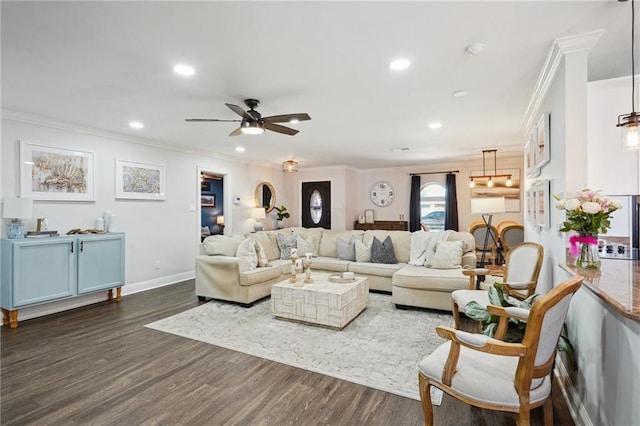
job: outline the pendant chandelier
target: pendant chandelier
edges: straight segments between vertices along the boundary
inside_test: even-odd
[[[469,184],[470,188],[474,188],[477,182],[486,182],[486,187],[493,187],[495,183],[494,180],[506,178],[505,185],[510,188],[513,184],[511,177],[513,176],[510,174],[497,174],[496,149],[482,151],[483,159],[483,166],[482,175],[470,175],[470,182]],[[494,174],[487,174],[486,169],[486,154],[493,154]]]
[[[298,162],[294,160],[287,160],[282,163],[282,171],[284,172],[293,173],[298,171]]]
[[[635,72],[634,37],[635,21],[634,0],[631,0],[631,66],[632,88],[631,94],[632,112],[628,114],[623,114],[618,116],[618,122],[617,127],[622,128],[622,136],[623,150],[632,150],[640,148],[640,115],[635,110]],[[618,0],[622,2],[627,0]]]

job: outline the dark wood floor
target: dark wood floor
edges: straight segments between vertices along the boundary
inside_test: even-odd
[[[197,306],[193,280],[183,283],[124,297],[120,304],[105,302],[57,314],[21,322],[18,329],[1,328],[1,425],[357,425],[421,425],[423,418],[420,402],[384,392],[199,342],[144,328],[145,324]],[[514,415],[471,408],[445,395],[442,405],[434,408],[436,425],[514,425]],[[555,389],[556,400],[554,407],[556,424],[573,425],[559,391]],[[534,424],[541,424],[541,411],[535,410]]]

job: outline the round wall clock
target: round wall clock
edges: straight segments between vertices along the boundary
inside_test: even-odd
[[[395,193],[393,186],[389,183],[385,181],[379,181],[372,186],[370,190],[370,197],[373,203],[378,206],[383,207],[390,205],[393,201]]]

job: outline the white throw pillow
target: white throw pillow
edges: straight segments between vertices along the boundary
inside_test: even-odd
[[[209,255],[236,256],[237,249],[242,240],[232,237],[220,235],[217,235],[208,237],[203,241],[202,245],[205,253]]]
[[[314,246],[313,241],[312,235],[305,239],[299,235],[296,236],[296,241],[298,253],[298,256],[301,257],[305,256],[307,253],[311,253],[313,257],[317,257],[317,253]]]
[[[254,240],[256,254],[257,256],[257,266],[260,267],[271,266],[269,263],[264,246],[259,242]]]
[[[355,248],[353,235],[350,240],[346,241],[341,238],[337,238],[336,243],[337,258],[343,260],[351,261],[355,261],[356,257],[355,256]]]
[[[424,254],[424,266],[428,267],[432,267],[433,259],[435,255],[436,246],[438,242],[438,238],[431,238],[427,240],[426,239],[426,244]]]
[[[410,257],[408,264],[422,267],[425,263],[425,251],[430,240],[434,240],[437,233],[427,232],[421,230],[411,233]]]
[[[239,268],[240,272],[244,272],[256,269],[258,262],[258,257],[256,253],[255,241],[251,239],[244,239],[239,245],[237,249],[236,256],[239,260]]]
[[[449,269],[460,268],[461,266],[463,251],[463,241],[437,241],[436,248],[431,267],[435,269]]]
[[[371,245],[367,245],[358,239],[354,239],[355,247],[355,258],[356,262],[360,262],[371,263]]]

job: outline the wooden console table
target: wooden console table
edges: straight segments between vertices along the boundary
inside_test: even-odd
[[[373,223],[369,223],[361,224],[356,221],[354,225],[354,230],[383,230],[408,231],[408,221],[376,221]]]

